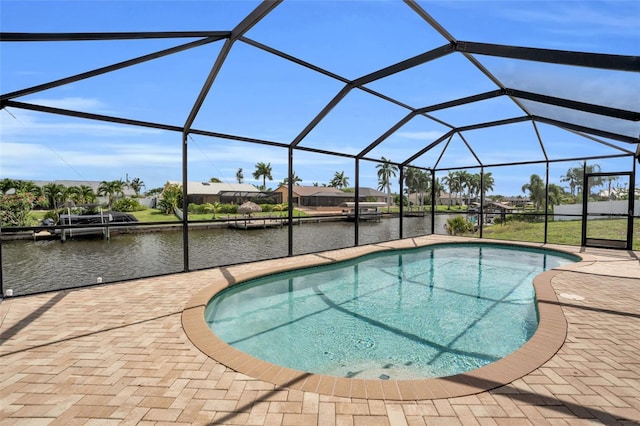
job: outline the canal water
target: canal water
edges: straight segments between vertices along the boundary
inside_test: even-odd
[[[139,232],[112,235],[108,241],[100,238],[69,240],[63,243],[58,240],[38,241],[27,240],[7,241],[2,242],[2,274],[4,290],[12,289],[14,296],[91,285],[179,272],[183,271],[182,227],[177,226],[173,230],[157,232]],[[195,227],[189,231],[189,268],[193,270],[288,256],[288,227],[277,228],[242,230],[225,228],[199,229]],[[309,253],[354,246],[354,224],[350,222],[306,222],[293,227],[293,254]],[[399,235],[399,218],[386,218],[378,222],[363,222],[359,224],[359,241],[361,245],[397,239]],[[404,217],[403,222],[403,237],[410,237],[429,234],[431,230],[431,217]],[[447,216],[436,216],[436,233],[442,233]]]

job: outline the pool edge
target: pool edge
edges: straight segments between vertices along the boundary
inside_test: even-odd
[[[314,255],[305,255],[289,258],[295,260],[284,264],[276,261],[270,266],[250,272],[240,272],[224,282],[215,282],[202,289],[189,300],[182,314],[182,326],[189,340],[205,355],[235,371],[278,386],[337,397],[406,401],[425,400],[468,396],[506,385],[528,374],[543,365],[556,354],[565,342],[568,328],[566,319],[552,285],[553,278],[562,272],[574,270],[593,263],[596,258],[579,252],[579,248],[531,243],[518,243],[460,238],[437,239],[424,237],[419,237],[390,242],[330,251]],[[209,300],[225,288],[257,277],[299,268],[305,268],[357,258],[375,252],[456,242],[498,244],[549,249],[578,256],[581,261],[543,272],[534,278],[534,286],[539,317],[539,325],[533,336],[519,349],[497,361],[472,371],[442,378],[403,380],[351,379],[308,373],[274,365],[253,357],[230,346],[218,338],[209,328],[204,318],[204,310]]]

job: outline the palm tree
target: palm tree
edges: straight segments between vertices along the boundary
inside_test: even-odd
[[[469,205],[471,196],[471,174],[465,170],[456,172],[458,174],[459,188],[462,200],[464,201],[466,195],[467,202],[465,204]]]
[[[204,206],[204,211],[207,212],[213,213],[213,215],[212,219],[217,219],[217,213],[220,209],[222,205],[221,203],[216,201],[217,202],[211,203],[205,203]]]
[[[395,177],[398,170],[398,168],[396,165],[392,165],[383,155],[380,159],[384,162],[376,165],[379,185],[378,188],[379,190],[386,189],[387,197],[388,212],[390,212],[391,202],[392,204],[391,191],[391,176]]]
[[[554,184],[549,184],[549,204],[551,208],[551,206],[560,204],[563,196],[564,195],[564,191],[562,187],[558,185]]]
[[[455,190],[456,194],[459,190],[460,185],[459,184],[459,178],[457,172],[449,171],[448,175],[442,178],[442,184],[448,188],[449,196],[449,204],[448,209],[451,209],[451,195]]]
[[[494,190],[494,185],[495,181],[493,177],[491,172],[488,172],[483,174],[483,186],[484,192],[490,191]],[[483,192],[482,197],[483,198],[484,198],[484,194]]]
[[[344,175],[344,171],[338,172],[336,171],[332,180],[330,181],[329,186],[334,187],[339,189],[347,187],[349,178]]]
[[[611,200],[616,198],[616,194],[612,194],[612,183],[619,180],[619,176],[607,176],[606,178],[605,176],[605,180],[608,184],[607,197],[610,201]]]
[[[576,196],[576,188],[583,188],[583,193],[588,198],[590,194],[591,187],[602,185],[604,181],[602,177],[597,176],[590,179],[585,187],[584,175],[587,174],[597,173],[601,171],[600,165],[596,163],[587,165],[585,168],[578,166],[569,168],[566,174],[561,177],[560,182],[569,182],[570,191],[572,196]],[[576,203],[580,200],[576,197]]]
[[[263,182],[262,189],[266,189],[266,179],[273,180],[271,173],[272,173],[272,168],[270,163],[259,162],[255,165],[256,169],[253,173],[253,177],[256,179],[260,179],[262,177]]]
[[[469,191],[469,205],[472,199],[479,201],[480,196],[481,182],[481,177],[479,173],[470,174],[468,183]]]
[[[93,188],[87,185],[81,185],[80,187],[80,191],[82,198],[83,199],[85,203],[93,203],[97,200],[97,196]]]
[[[65,185],[52,183],[48,183],[42,187],[43,194],[47,200],[48,205],[53,207],[56,211],[64,202],[66,198],[67,189]]]
[[[435,178],[435,187],[431,189],[429,184],[428,193],[430,194],[434,194],[435,198],[437,199],[443,188],[443,186],[441,183],[439,178]],[[430,173],[426,173],[429,182],[431,182],[431,177]],[[431,203],[435,201],[431,199],[430,195],[428,200]]]
[[[560,181],[569,183],[570,192],[572,196],[576,196],[575,191],[577,186],[579,186],[579,182],[583,179],[582,178],[583,171],[581,167],[573,167],[568,169],[566,174],[560,177]]]
[[[417,194],[417,200],[421,210],[424,208],[425,200],[425,192],[430,192],[431,182],[431,174],[426,171],[422,171],[419,169],[411,167],[406,167],[404,173],[404,177],[408,192],[408,196],[412,193]]]
[[[292,173],[292,184],[295,186],[299,184],[303,180],[298,176],[296,174],[294,170]],[[289,181],[289,178],[287,177],[283,179],[282,185],[287,185]]]
[[[243,182],[244,177],[243,174],[243,169],[239,167],[236,173],[236,179],[239,184],[242,184]]]
[[[403,174],[404,184],[406,188],[405,191],[407,194],[407,198],[410,210],[411,209],[410,196],[412,193],[416,192],[417,184],[419,170],[412,167],[405,167],[403,170]],[[383,189],[379,187],[378,189]]]
[[[453,176],[451,172],[450,171],[447,175],[442,178],[442,185],[448,189],[449,198],[448,209],[452,208],[451,207],[451,186],[453,178]]]
[[[123,195],[123,190],[126,183],[120,179],[121,180],[107,181],[102,181],[98,188],[98,195],[107,196],[108,198],[108,207],[110,211],[114,198],[119,195]]]
[[[531,174],[529,183],[523,185],[521,189],[523,193],[529,192],[531,201],[534,202],[536,210],[539,210],[541,204],[545,198],[545,189],[544,182],[541,177],[536,174]]]
[[[589,179],[584,187],[584,194],[586,194],[587,200],[591,193],[591,188],[601,186],[604,182],[604,178],[600,176],[594,176]],[[601,170],[600,164],[590,164],[585,167],[585,174],[599,173]]]
[[[41,195],[42,191],[40,187],[36,185],[33,181],[27,180],[17,180],[15,187],[16,192],[30,193],[36,197]]]
[[[145,187],[145,183],[139,178],[137,177],[132,179],[130,183],[128,185],[130,188],[134,190],[136,197],[139,197],[142,188]]]
[[[453,183],[453,189],[457,197],[460,201],[462,204],[463,196],[463,181],[462,183],[463,176],[463,172],[459,171],[458,171],[453,172],[453,173],[455,177]]]
[[[77,204],[86,204],[94,202],[97,198],[93,188],[87,185],[82,185],[78,186],[73,186],[68,188],[69,197]]]
[[[426,171],[422,171],[418,173],[418,180],[417,180],[420,197],[421,209],[424,209],[425,199],[425,193],[431,193],[431,173]],[[431,198],[429,196],[429,201]]]
[[[145,193],[146,196],[150,197],[158,195],[162,193],[164,189],[164,187],[156,187],[158,188],[153,188],[149,190],[148,189]]]
[[[84,204],[84,202],[81,196],[80,189],[78,186],[69,186],[68,189],[67,193],[69,198],[70,199],[76,204]]]

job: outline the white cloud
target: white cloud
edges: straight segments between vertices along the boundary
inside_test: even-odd
[[[560,67],[554,64],[534,64],[522,61],[506,64],[492,68],[492,72],[508,87],[563,98],[595,104],[630,110],[638,110],[638,98],[640,94],[637,73],[610,72],[605,75],[599,70],[594,70],[575,67]]]
[[[512,8],[504,8],[501,12],[502,16],[517,22],[525,22],[530,25],[540,25],[549,24],[549,33],[558,31],[558,25],[562,26],[560,30],[566,33],[570,31],[572,35],[593,37],[595,35],[609,35],[630,37],[633,33],[637,35],[637,30],[640,26],[640,15],[633,13],[625,15],[619,14],[613,15],[610,10],[605,4],[599,8],[590,7],[583,2],[562,2],[558,3],[546,2],[544,7],[538,7],[534,9]]]
[[[272,175],[274,179],[268,186],[274,186],[286,177],[288,168],[287,149],[246,143],[218,140],[209,141],[208,138],[194,137],[195,142],[190,139],[189,150],[189,180],[206,180],[214,176],[226,182],[236,182],[235,174],[238,168],[243,168],[244,182],[260,185],[263,181],[253,179],[252,174],[255,169],[255,164],[259,162],[270,163],[272,167]],[[345,170],[350,173],[354,166],[354,161],[346,158],[311,153],[304,151],[296,150],[294,157],[294,172],[304,180],[303,184],[307,185],[315,181],[322,182],[328,182],[336,170]]]
[[[168,180],[179,180],[181,171],[181,157],[179,140],[174,146],[147,144],[119,144],[111,143],[100,147],[100,152],[89,146],[79,148],[75,146],[63,147],[37,143],[20,143],[1,141],[0,146],[0,177],[6,177],[33,180],[71,179],[92,180],[102,180],[123,179],[126,174],[142,178],[150,188],[160,186]]]
[[[221,162],[234,162],[243,163],[248,160],[258,162],[270,163],[273,165],[286,165],[287,161],[286,150],[262,145],[228,141],[216,139],[211,142],[206,138],[199,137],[198,139],[190,138],[188,147],[189,153],[189,162],[195,162],[200,163],[207,162],[213,164],[217,164]]]
[[[25,144],[6,142],[3,141],[0,145],[2,154],[2,160],[3,162],[7,160],[18,161],[16,160],[37,156],[42,152],[44,147],[46,146],[34,144]]]
[[[98,137],[145,135],[153,135],[162,134],[161,130],[141,127],[112,124],[88,120],[76,120],[55,115],[43,114],[31,111],[10,108],[0,115],[0,141],[10,136],[24,140],[32,140],[37,139],[46,140],[54,136],[81,136],[86,139]]]
[[[442,136],[444,132],[440,131],[416,131],[412,132],[408,131],[401,131],[394,133],[393,137],[394,136],[402,138],[411,139],[415,139],[427,141],[433,141]]]
[[[68,149],[49,146],[45,144],[37,144],[2,142],[0,146],[2,153],[0,164],[5,175],[5,167],[15,168],[13,164],[22,164],[24,168],[33,170],[38,167],[51,167],[58,163],[73,167],[92,168],[98,168],[105,169],[109,168],[138,167],[142,166],[149,167],[180,166],[181,162],[180,146],[170,147],[164,147],[151,144],[119,145],[114,144],[102,147],[100,153],[93,150],[82,151],[77,149]]]
[[[42,98],[26,98],[25,102],[33,104],[65,109],[84,111],[89,110],[105,110],[107,105],[95,98],[71,97],[67,97],[65,98],[54,99]]]

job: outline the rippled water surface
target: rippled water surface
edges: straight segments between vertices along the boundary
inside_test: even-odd
[[[172,231],[136,233],[113,235],[109,241],[98,238],[72,240],[62,243],[58,240],[46,241],[3,241],[2,246],[3,289],[13,289],[16,295],[95,284],[100,277],[104,283],[183,271],[182,229],[177,227]],[[189,266],[191,270],[286,256],[288,252],[288,231],[284,228],[236,230],[226,228],[192,229],[189,233]],[[354,224],[347,222],[321,222],[293,226],[294,255],[352,246],[354,241]],[[384,219],[378,223],[365,222],[360,224],[359,243],[366,244],[398,238],[399,219]],[[404,218],[404,237],[430,234],[430,218]],[[437,223],[443,222],[447,219],[438,217]]]
[[[344,377],[399,379],[442,377],[472,370],[495,361],[516,350],[534,334],[538,324],[532,281],[535,276],[547,269],[576,261],[575,257],[563,256],[553,252],[484,244],[456,244],[435,246],[368,255],[356,260],[267,276],[227,289],[209,303],[204,316],[211,329],[223,340],[240,350],[272,363],[302,371]]]

